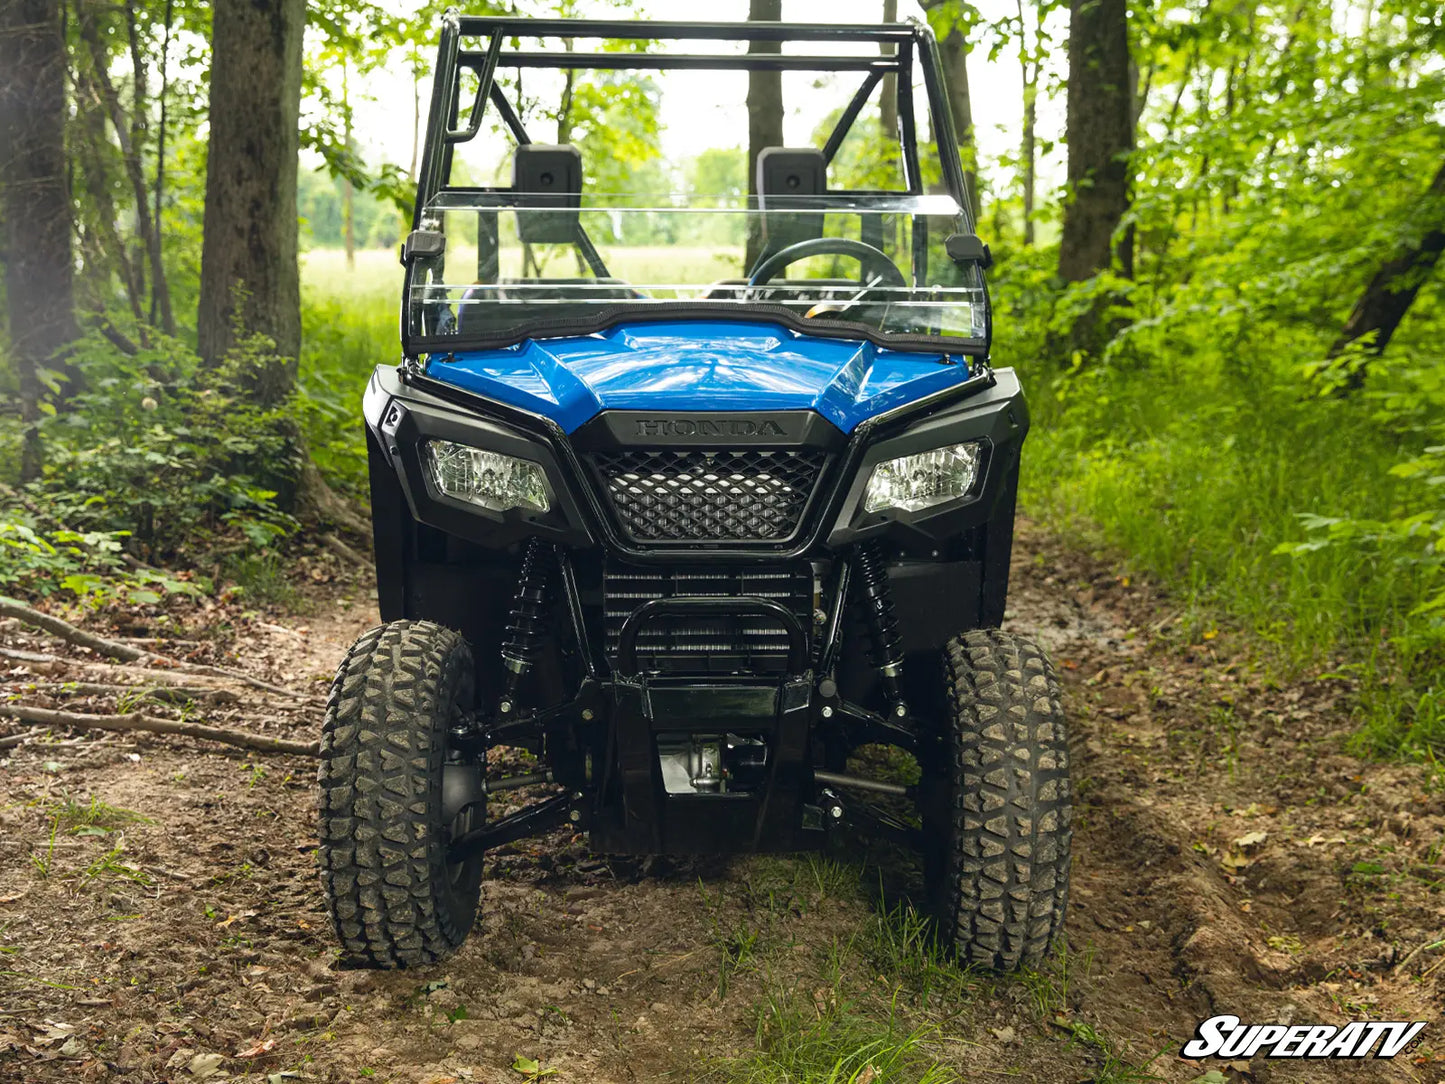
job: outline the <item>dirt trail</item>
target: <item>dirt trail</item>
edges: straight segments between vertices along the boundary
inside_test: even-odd
[[[1,752],[0,859],[0,1081],[124,1080],[524,1081],[513,1060],[535,1058],[561,1082],[682,1080],[704,1075],[717,1058],[748,1054],[760,1032],[771,1040],[862,1017],[929,1029],[923,1050],[971,1081],[1010,1077],[1049,1084],[1149,1079],[1126,1070],[1147,1062],[1155,1079],[1194,1082],[1211,1069],[1237,1081],[1445,1081],[1445,952],[1441,945],[1445,797],[1422,770],[1362,763],[1340,751],[1349,726],[1338,685],[1321,682],[1274,688],[1233,656],[1227,633],[1192,646],[1172,639],[1168,600],[1026,526],[1019,542],[1009,623],[1046,641],[1064,678],[1074,730],[1078,806],[1068,958],[1024,979],[950,978],[911,939],[907,919],[879,915],[876,869],[810,858],[640,862],[597,859],[566,834],[505,849],[491,863],[481,924],[460,954],[434,973],[339,971],[314,869],[313,762],[151,739],[95,735]],[[1359,1018],[1432,1020],[1419,1047],[1390,1063],[1186,1063],[1177,1052],[1198,1021],[1219,1011],[1249,1020],[1336,1023]],[[361,600],[296,618],[249,622],[234,638],[258,673],[320,692],[348,642],[370,622]],[[314,736],[315,712],[256,706],[278,735]],[[0,691],[42,679],[39,665],[0,659]],[[0,640],[30,650],[55,646],[8,626]]]

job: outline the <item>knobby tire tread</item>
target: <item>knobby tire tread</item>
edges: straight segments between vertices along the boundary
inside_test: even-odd
[[[945,650],[947,693],[952,724],[946,737],[948,789],[945,859],[940,923],[962,961],[1001,972],[1040,965],[1064,928],[1069,883],[1071,807],[1067,734],[1057,677],[1045,653],[1030,640],[996,630],[975,630],[950,640]]]
[[[387,969],[429,966],[452,954],[465,939],[475,918],[480,888],[480,859],[467,864],[457,885],[448,878],[445,831],[441,821],[441,782],[448,730],[459,707],[470,705],[473,673],[469,647],[458,633],[427,621],[396,621],[366,631],[350,649],[332,684],[321,739],[319,855],[325,897],[348,964]]]

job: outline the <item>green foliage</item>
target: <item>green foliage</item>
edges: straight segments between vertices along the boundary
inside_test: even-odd
[[[223,364],[209,369],[182,343],[154,336],[153,345],[127,357],[96,334],[79,342],[71,361],[81,390],[41,424],[47,458],[42,476],[24,488],[28,507],[41,509],[53,530],[11,513],[0,530],[10,549],[24,556],[15,578],[36,578],[38,589],[45,590],[45,576],[59,576],[59,584],[81,595],[108,590],[104,578],[122,569],[122,548],[144,558],[171,561],[222,544],[262,550],[285,538],[296,525],[277,500],[294,489],[297,475],[294,428],[284,407],[269,410],[256,406],[246,391],[270,361],[267,342],[247,338]],[[126,574],[131,598],[147,584],[176,589],[145,571]]]
[[[1256,320],[1195,299],[1224,286],[1195,281],[1115,337],[1101,359],[1076,357],[1062,376],[1034,371],[1031,382],[1037,426],[1024,462],[1025,506],[1088,530],[1125,552],[1131,565],[1162,578],[1186,605],[1183,634],[1195,633],[1208,612],[1225,611],[1274,650],[1284,668],[1347,668],[1358,682],[1369,748],[1411,755],[1445,738],[1439,677],[1445,642],[1440,600],[1445,587],[1441,532],[1445,517],[1438,435],[1445,402],[1432,368],[1409,365],[1410,350],[1401,348],[1399,364],[1373,364],[1371,394],[1361,397],[1320,396],[1304,374],[1324,354],[1325,336],[1307,327]],[[1050,330],[1038,301],[1038,267],[1021,262],[996,293],[1004,308],[997,325],[1012,332],[1002,357],[1041,356]],[[1419,312],[1409,338],[1428,339],[1440,332],[1439,316]],[[1066,313],[1077,292],[1071,290],[1053,311]],[[1229,272],[1247,277],[1247,265]]]
[[[1362,749],[1418,757],[1445,743],[1445,553],[1445,452],[1445,380],[1436,361],[1445,318],[1439,282],[1427,283],[1382,356],[1368,340],[1328,357],[1353,302],[1380,265],[1441,221],[1423,195],[1445,156],[1445,134],[1436,105],[1445,95],[1438,10],[1417,0],[1399,0],[1346,17],[1338,4],[1275,9],[1173,0],[1130,12],[1133,60],[1149,77],[1133,162],[1132,281],[1112,274],[1061,289],[1053,279],[1055,251],[1020,249],[1009,218],[998,213],[997,361],[1023,367],[1037,424],[1024,461],[1025,507],[1097,536],[1169,586],[1184,609],[1170,631],[1188,639],[1226,614],[1283,670],[1328,670],[1350,680],[1358,693]],[[1071,354],[1063,342],[1094,344]]]
[[[308,290],[303,313],[303,343],[295,410],[314,463],[333,486],[360,499],[367,493],[367,463],[360,403],[367,382],[376,364],[394,363],[399,353],[395,292],[368,294],[357,276],[346,276],[343,270]]]
[[[740,1084],[844,1084],[865,1080],[879,1084],[947,1084],[959,1078],[930,1055],[929,1045],[941,1036],[929,1025],[908,1026],[891,1012],[882,1018],[858,1006],[829,996],[822,999],[797,991],[775,990],[760,1010],[757,1026],[757,1049],[753,1055],[719,1064],[717,1077]]]

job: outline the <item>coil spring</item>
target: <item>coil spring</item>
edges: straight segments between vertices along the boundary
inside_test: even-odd
[[[861,577],[867,604],[869,622],[873,643],[873,663],[879,670],[885,693],[891,703],[900,699],[899,679],[903,664],[902,639],[881,547],[877,541],[868,541],[857,546],[855,565]]]
[[[518,585],[509,614],[508,625],[501,649],[501,655],[508,674],[508,697],[513,690],[517,679],[531,667],[541,649],[546,633],[545,614],[550,574],[554,565],[555,550],[552,545],[532,537],[527,543],[520,568]]]

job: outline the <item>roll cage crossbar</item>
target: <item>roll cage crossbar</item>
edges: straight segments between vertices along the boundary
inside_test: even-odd
[[[478,136],[488,102],[519,144],[531,143],[519,114],[496,81],[497,67],[566,70],[685,70],[862,72],[865,77],[825,143],[824,159],[831,163],[875,88],[886,75],[896,74],[899,133],[906,192],[923,195],[922,171],[918,156],[913,77],[915,62],[921,72],[941,161],[944,186],[966,216],[970,207],[953,119],[941,75],[942,67],[933,33],[924,24],[825,26],[795,23],[664,22],[463,16],[444,16],[412,229],[421,229],[424,212],[450,175],[454,147]],[[641,41],[743,41],[751,45],[743,54],[541,51],[505,49],[507,42],[528,38]],[[751,46],[780,45],[785,42],[871,43],[892,48],[877,55],[795,55]],[[476,72],[478,83],[464,128],[459,126],[462,71]],[[486,38],[485,50],[462,49],[463,38]]]

